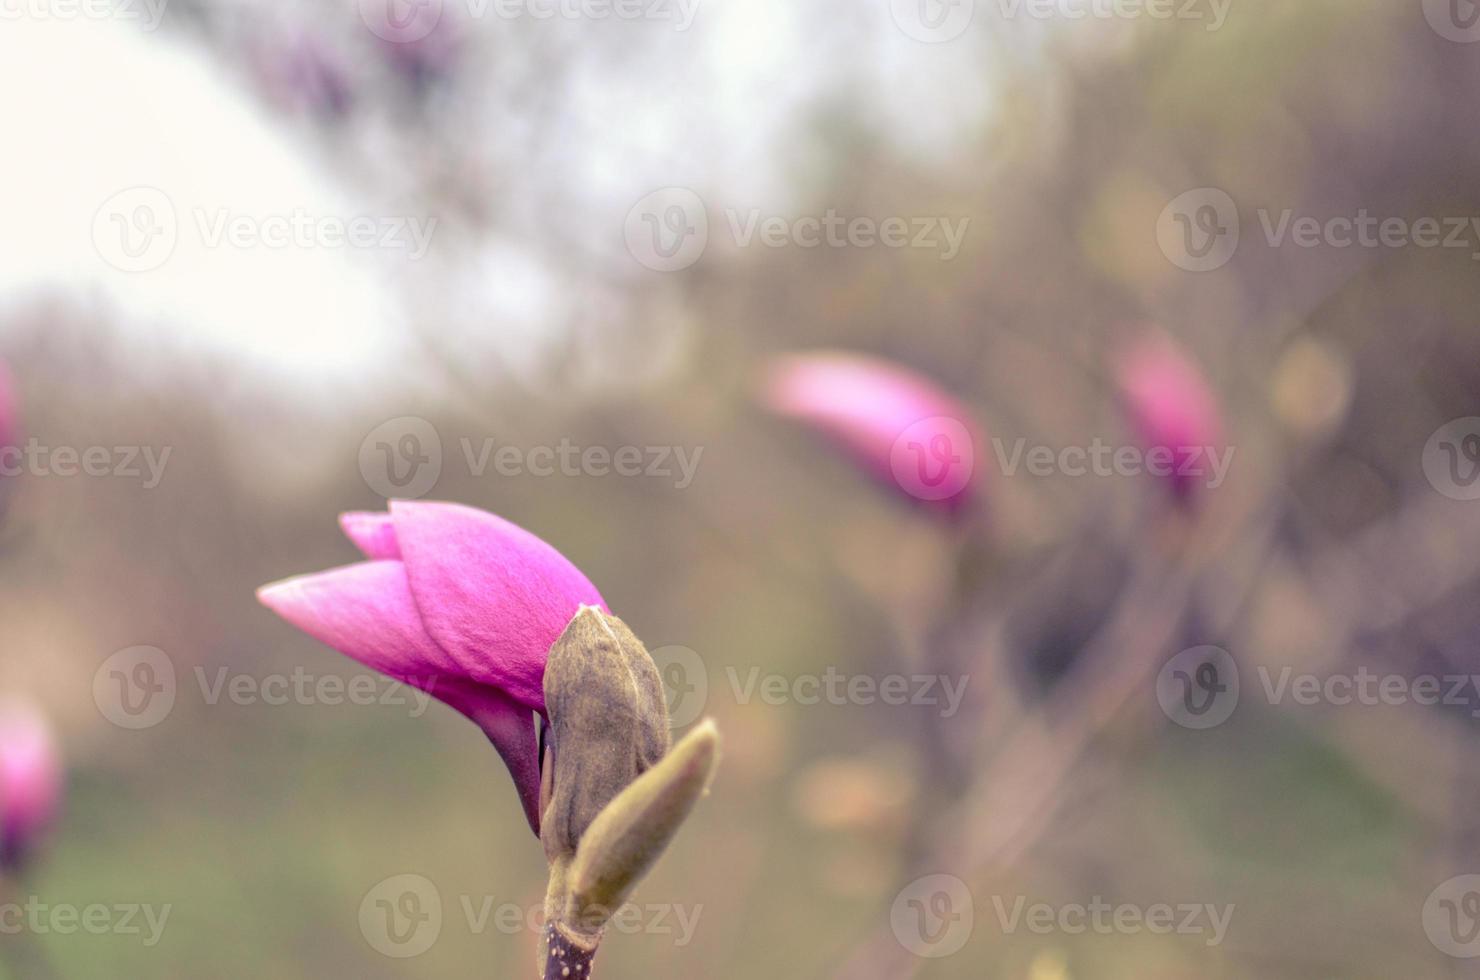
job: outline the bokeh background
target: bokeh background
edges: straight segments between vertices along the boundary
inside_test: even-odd
[[[373,447],[420,423],[441,439],[440,464],[426,496],[488,508],[542,535],[580,566],[653,651],[692,665],[674,702],[717,718],[727,742],[719,781],[636,899],[698,914],[689,943],[657,926],[606,941],[598,977],[976,978],[1471,977],[1480,895],[1435,890],[1480,866],[1474,688],[1457,705],[1274,703],[1261,681],[1293,674],[1469,675],[1477,666],[1480,511],[1425,475],[1425,451],[1442,425],[1480,413],[1480,233],[1467,224],[1462,247],[1298,245],[1265,232],[1282,215],[1457,219],[1480,214],[1480,43],[1464,0],[1178,0],[1178,15],[1065,16],[1106,3],[700,0],[607,19],[446,0],[425,37],[389,40],[376,4],[7,0],[0,29],[0,350],[14,372],[23,435],[46,447],[169,450],[161,480],[28,470],[5,479],[1,688],[39,702],[54,720],[69,772],[66,809],[45,853],[9,892],[51,903],[171,906],[157,944],[126,934],[0,936],[0,950],[32,942],[63,978],[532,976],[536,932],[470,921],[485,906],[539,907],[546,870],[497,758],[476,729],[446,707],[209,700],[199,678],[364,677],[359,666],[288,627],[254,601],[259,584],[355,560],[335,515],[384,505]],[[1180,505],[1149,477],[1032,476],[979,446],[980,508],[953,523],[862,477],[843,456],[758,405],[755,380],[770,356],[825,346],[879,354],[927,375],[970,405],[990,438],[1053,447],[1133,443],[1108,366],[1117,344],[1152,323],[1176,339],[1207,375],[1236,455],[1227,481]],[[969,221],[960,250],[742,244],[727,215],[795,218],[835,214]],[[475,473],[461,441],[475,446],[673,447],[699,460],[693,478]],[[928,705],[745,703],[732,678],[818,676],[943,675],[968,682],[959,712]],[[293,215],[434,223],[427,248],[211,242],[196,217]],[[1157,703],[1157,673],[1179,650],[1221,646],[1243,672],[1238,709],[1215,729],[1179,726]],[[1233,907],[1227,934],[1008,927],[1019,904]],[[432,881],[444,905],[439,936],[417,957],[385,956],[362,926],[361,902],[384,879],[407,873]],[[93,683],[110,655],[139,645],[164,651],[179,681],[169,713],[137,731],[110,722]],[[640,203],[664,187],[696,194],[710,229],[700,256],[669,272],[627,234]],[[1243,234],[1206,272],[1178,242],[1177,201],[1208,187],[1228,195]],[[973,898],[911,940],[900,902],[914,881],[947,874]],[[1209,226],[1206,193],[1181,212],[1195,231]],[[1433,938],[1454,899],[1450,949]]]

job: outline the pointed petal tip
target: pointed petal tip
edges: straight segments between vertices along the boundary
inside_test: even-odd
[[[338,521],[344,534],[370,559],[401,559],[401,553],[391,514],[383,511],[350,511],[339,514]]]
[[[258,587],[254,595],[260,603],[286,621],[301,629],[306,629],[306,623],[310,621],[311,608],[315,603],[311,597],[313,592],[311,581],[330,573],[318,572],[290,576]]]
[[[286,578],[271,582],[258,587],[255,591],[255,595],[259,603],[274,611],[278,611],[296,589],[297,584],[303,576],[291,576]]]

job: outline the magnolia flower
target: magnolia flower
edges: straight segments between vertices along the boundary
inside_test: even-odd
[[[259,599],[291,623],[377,671],[418,687],[475,720],[503,756],[552,871],[545,902],[549,925],[542,937],[542,966],[548,980],[588,977],[607,922],[665,849],[706,789],[718,763],[719,734],[708,720],[671,747],[664,687],[647,648],[604,604],[594,585],[552,547],[506,520],[464,505],[392,501],[390,514],[346,514],[338,521],[368,560],[262,587]],[[535,741],[533,713],[542,715],[543,747]]]
[[[341,527],[369,560],[264,586],[258,594],[261,601],[295,626],[363,664],[442,700],[480,725],[510,770],[531,827],[539,834],[540,763],[533,713],[545,713],[544,674],[549,650],[584,604],[605,611],[604,599],[582,573],[549,544],[504,519],[473,508],[449,503],[392,501],[388,513],[357,512],[341,515]]]
[[[12,704],[0,709],[0,869],[13,872],[24,864],[56,817],[62,795],[62,769],[51,729],[44,715],[30,704]]]
[[[345,513],[340,525],[369,560],[263,587],[260,600],[293,624],[366,665],[440,698],[480,725],[498,749],[513,776],[531,826],[541,838],[551,868],[541,958],[546,979],[588,978],[607,922],[665,849],[709,784],[718,761],[719,735],[707,720],[673,747],[662,681],[646,648],[621,620],[611,615],[594,586],[549,544],[499,517],[456,504],[392,501],[389,513]],[[536,741],[533,713],[540,713],[543,747]]]
[[[775,413],[799,421],[823,435],[852,457],[867,473],[885,485],[947,513],[956,513],[972,500],[980,481],[975,476],[977,429],[968,408],[925,377],[882,359],[852,353],[825,351],[777,358],[766,368],[761,400]]]
[[[1178,345],[1160,333],[1147,334],[1119,352],[1114,364],[1114,374],[1126,412],[1145,449],[1170,455],[1171,465],[1163,464],[1162,471],[1168,473],[1169,487],[1180,501],[1189,502],[1196,479],[1207,474],[1208,454],[1221,446],[1221,421],[1216,397],[1196,364]]]

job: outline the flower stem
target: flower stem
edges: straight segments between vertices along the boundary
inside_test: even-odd
[[[547,927],[546,940],[546,956],[544,970],[544,980],[589,980],[599,942],[598,938],[579,937],[558,923],[553,923]]]

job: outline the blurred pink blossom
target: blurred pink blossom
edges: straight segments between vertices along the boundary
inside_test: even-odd
[[[823,351],[777,357],[766,367],[761,398],[769,409],[815,430],[844,451],[873,478],[911,499],[947,514],[958,514],[979,492],[981,480],[976,468],[978,429],[968,408],[931,380],[884,359],[849,352]]]
[[[14,376],[8,364],[0,360],[0,448],[19,445],[21,433],[19,402]]]
[[[362,0],[360,13],[380,42],[380,48],[391,66],[416,85],[423,86],[446,74],[455,63],[465,40],[461,26],[453,21],[452,12],[439,2],[406,4],[401,0]]]
[[[607,610],[601,595],[579,570],[543,540],[501,518],[478,509],[451,503],[392,501],[388,513],[356,512],[341,515],[342,529],[370,560],[265,586],[257,592],[261,601],[289,622],[337,650],[382,673],[427,692],[465,714],[484,730],[509,768],[531,826],[538,832],[539,760],[533,712],[544,712],[543,674],[549,649],[584,604]]]
[[[349,70],[342,55],[322,38],[306,31],[291,33],[284,31],[267,36],[252,49],[252,64],[268,97],[285,109],[315,113],[328,117],[341,117],[347,112],[355,97]]]
[[[1117,353],[1112,367],[1124,408],[1146,451],[1170,452],[1173,463],[1168,485],[1179,500],[1190,503],[1195,485],[1205,476],[1209,452],[1222,447],[1222,424],[1216,396],[1196,363],[1181,347],[1160,332],[1145,333]]]
[[[12,703],[0,708],[0,868],[12,872],[24,865],[56,818],[62,795],[62,767],[50,725],[39,709],[28,703]]]

